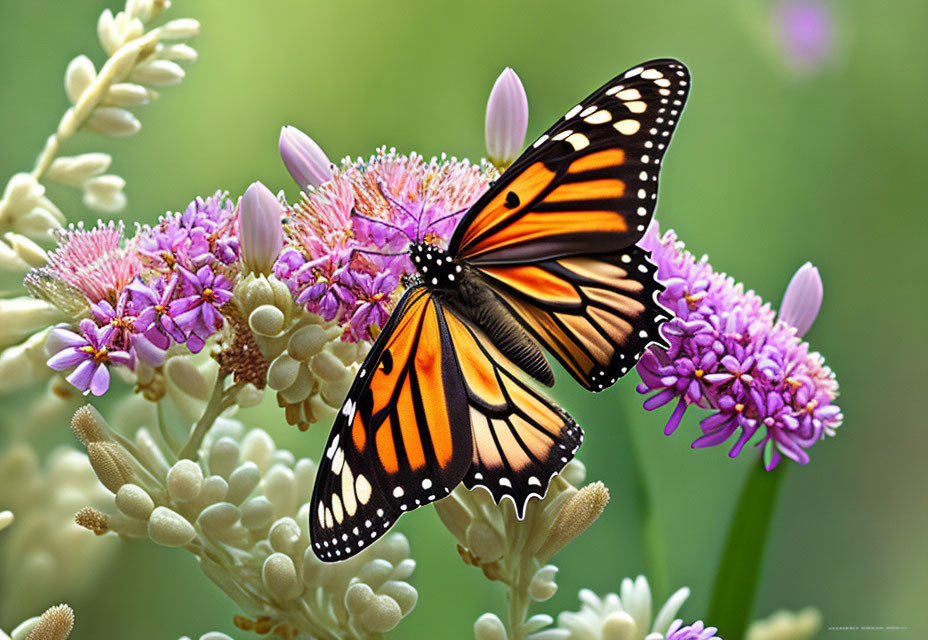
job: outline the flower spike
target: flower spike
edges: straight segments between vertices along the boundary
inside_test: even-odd
[[[330,180],[333,176],[331,169],[331,162],[319,145],[305,133],[293,126],[286,126],[282,128],[279,140],[279,150],[283,161],[288,171],[301,189],[314,188]]]
[[[521,151],[527,130],[528,116],[528,103],[526,93],[519,77],[511,68],[507,67],[497,79],[490,94],[486,111],[485,134],[488,157],[500,170],[512,163]]]

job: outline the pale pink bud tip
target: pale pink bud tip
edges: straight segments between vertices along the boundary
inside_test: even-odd
[[[811,262],[807,262],[797,270],[787,287],[779,312],[779,319],[795,327],[799,336],[805,334],[811,326],[819,313],[823,297],[823,284],[818,270]]]
[[[488,156],[495,164],[507,166],[517,157],[524,143],[528,121],[528,101],[522,82],[512,69],[507,67],[496,80],[488,100],[485,125],[485,134]]]
[[[283,161],[287,169],[300,188],[317,187],[332,179],[331,162],[319,145],[303,132],[292,126],[284,126],[281,131],[279,142],[279,150]]]
[[[273,265],[283,245],[282,216],[282,207],[276,196],[260,182],[256,181],[249,186],[242,198],[240,206],[240,221],[241,231],[240,238],[242,258],[246,268],[254,273],[269,275],[272,271]]]

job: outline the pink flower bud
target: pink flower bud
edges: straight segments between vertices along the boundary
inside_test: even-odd
[[[779,319],[795,327],[799,336],[805,334],[811,326],[819,313],[823,297],[823,284],[818,270],[811,262],[807,262],[797,270],[787,287],[779,312]]]
[[[257,274],[271,274],[274,263],[282,247],[283,242],[282,221],[282,207],[276,196],[260,182],[256,181],[250,185],[241,199],[240,208],[240,235],[241,253],[246,269]]]
[[[521,151],[527,130],[528,116],[528,105],[526,93],[520,79],[512,69],[507,67],[496,80],[488,100],[485,125],[485,136],[488,155],[491,161],[498,166],[505,167],[512,163]]]
[[[286,167],[293,178],[301,188],[316,187],[330,180],[333,176],[331,169],[331,163],[323,150],[307,135],[293,126],[284,126],[281,131],[279,142],[279,148],[282,159]]]

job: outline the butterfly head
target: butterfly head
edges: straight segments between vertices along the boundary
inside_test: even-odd
[[[461,276],[462,266],[454,261],[446,251],[437,246],[426,243],[415,243],[410,246],[409,253],[411,259],[424,284],[433,287],[454,287]]]

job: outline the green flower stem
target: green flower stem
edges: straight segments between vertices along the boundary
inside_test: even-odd
[[[224,390],[226,376],[220,375],[217,379],[213,392],[202,415],[194,427],[189,439],[178,455],[178,459],[190,459],[196,461],[198,457],[198,451],[206,434],[220,414],[234,404],[236,395],[242,385],[238,383]]]
[[[761,574],[765,546],[779,490],[786,472],[787,461],[768,472],[764,468],[762,460],[758,460],[747,479],[732,518],[720,563],[717,572],[708,612],[705,619],[719,628],[719,635],[727,640],[743,640],[753,610],[755,597]]]

